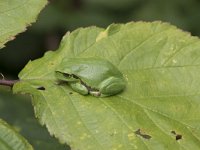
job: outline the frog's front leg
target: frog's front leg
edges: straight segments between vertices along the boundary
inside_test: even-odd
[[[110,96],[118,93],[122,91],[125,87],[125,81],[122,79],[114,77],[111,77],[103,81],[100,85],[100,90],[99,90],[101,94],[101,97]]]
[[[69,84],[73,90],[83,95],[87,95],[88,94],[88,90],[85,86],[78,82],[74,83],[76,82],[73,82],[69,83]]]

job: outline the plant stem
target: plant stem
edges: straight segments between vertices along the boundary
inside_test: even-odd
[[[0,85],[2,85],[12,87],[15,83],[19,81],[20,80],[7,80],[3,79],[1,80],[0,81]]]

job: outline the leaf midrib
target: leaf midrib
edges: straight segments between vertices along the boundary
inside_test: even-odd
[[[73,101],[69,95],[67,95],[70,100],[69,100],[74,108],[74,109],[77,114],[77,115],[81,121],[82,121],[85,127],[88,132],[89,133],[93,136],[95,140],[99,145],[103,150],[104,148],[99,142],[93,134],[88,128],[86,124],[84,122],[79,114],[79,112],[78,112],[76,107],[73,102]],[[64,87],[59,88],[62,89],[63,92],[65,92],[65,91]]]

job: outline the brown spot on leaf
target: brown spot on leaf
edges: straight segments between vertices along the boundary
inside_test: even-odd
[[[36,88],[39,90],[45,90],[45,87],[41,86],[41,87]]]
[[[176,140],[178,140],[182,139],[182,135],[178,134],[177,136],[176,134]]]
[[[145,139],[151,139],[151,136],[147,134],[143,131],[140,129],[139,129],[135,131],[135,135],[136,134],[144,138]]]
[[[176,135],[176,132],[175,131],[171,131],[172,134]]]
[[[174,130],[170,132],[174,135],[175,135],[175,138],[178,142],[178,140],[182,139],[182,135],[181,134],[177,134]]]

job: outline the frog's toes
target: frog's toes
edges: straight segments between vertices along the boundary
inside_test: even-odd
[[[102,94],[98,91],[90,91],[90,93],[89,91],[90,95],[92,95],[96,97],[100,97],[101,95]]]

